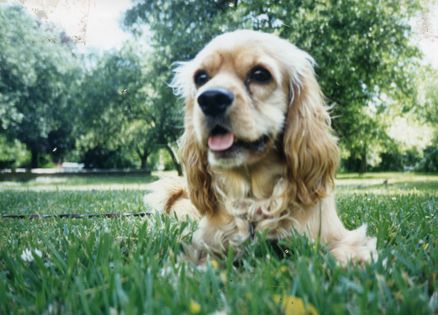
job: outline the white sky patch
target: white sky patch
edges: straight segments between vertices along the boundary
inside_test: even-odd
[[[91,6],[90,15],[88,21],[88,29],[86,37],[86,46],[101,49],[109,49],[115,47],[120,47],[123,42],[131,36],[122,30],[121,26],[123,15],[132,5],[130,0],[122,0],[112,1],[98,0]]]
[[[130,37],[130,33],[124,32],[121,28],[121,24],[123,15],[132,5],[131,0],[119,0],[115,1],[107,0],[40,0],[0,1],[0,3],[11,3],[22,5],[29,11],[41,19],[49,21],[61,27],[80,47],[81,45],[85,48],[92,48],[100,50],[106,50],[120,47],[124,41]]]
[[[420,48],[424,55],[424,61],[432,65],[436,69],[438,69],[438,3],[436,0],[435,3],[430,5],[429,11],[422,12],[414,19],[412,24],[414,33],[414,43]]]
[[[418,150],[422,150],[426,148],[430,144],[433,137],[433,128],[427,125],[423,125],[419,123],[414,121],[408,117],[395,117],[391,125],[388,129],[388,135],[393,139],[402,144],[408,149],[414,148]]]

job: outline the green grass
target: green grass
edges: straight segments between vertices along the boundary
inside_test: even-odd
[[[21,220],[0,219],[0,314],[212,314],[220,310],[230,314],[279,314],[289,311],[273,301],[275,295],[296,297],[315,307],[319,314],[434,314],[438,313],[438,176],[391,174],[365,175],[339,175],[337,194],[338,211],[347,226],[353,228],[364,222],[368,223],[369,233],[378,237],[379,261],[365,266],[338,267],[326,250],[300,236],[281,241],[280,246],[265,241],[262,236],[256,242],[248,243],[238,261],[231,251],[225,259],[211,261],[201,269],[180,258],[183,253],[181,244],[188,241],[196,224],[189,222],[178,222],[171,217],[154,216],[146,218]],[[91,179],[77,178],[52,178],[24,183],[0,182],[0,214],[128,212],[145,211],[141,201],[148,178],[95,178]],[[30,262],[21,257],[25,249],[37,251]]]

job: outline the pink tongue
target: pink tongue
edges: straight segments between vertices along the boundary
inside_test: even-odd
[[[234,139],[235,137],[233,133],[228,133],[224,134],[211,136],[208,139],[208,145],[211,150],[216,151],[223,151],[228,149],[233,145]]]

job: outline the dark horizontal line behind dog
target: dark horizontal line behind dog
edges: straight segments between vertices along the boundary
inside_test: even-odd
[[[88,213],[80,214],[76,213],[66,214],[27,214],[29,215],[23,214],[6,214],[1,216],[2,219],[30,219],[28,220],[37,219],[75,219],[98,218],[109,218],[132,217],[142,217],[151,215],[151,212],[134,212],[132,213],[91,213],[93,214]]]

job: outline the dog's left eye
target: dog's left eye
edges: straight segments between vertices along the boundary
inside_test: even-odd
[[[272,76],[269,71],[262,67],[258,66],[257,66],[250,71],[249,76],[249,80],[261,83],[265,83],[269,82],[272,78]]]
[[[199,87],[203,85],[209,80],[209,76],[207,72],[204,70],[199,70],[195,73],[194,77],[194,81],[197,87]]]

